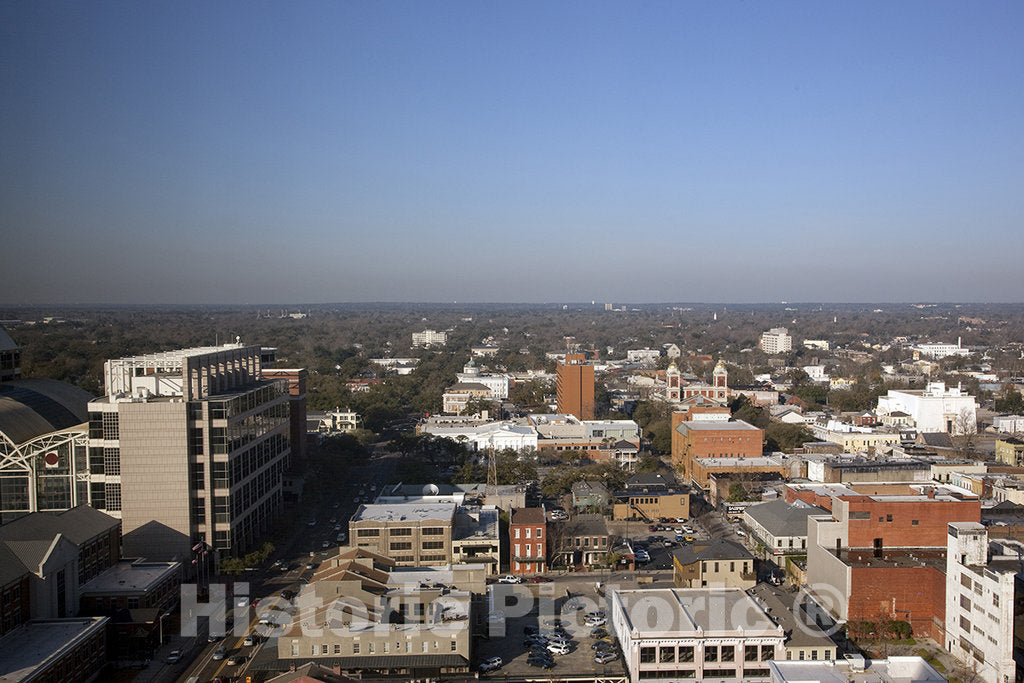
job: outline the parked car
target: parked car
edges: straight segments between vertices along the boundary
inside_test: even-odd
[[[552,669],[555,665],[554,661],[550,659],[536,658],[528,658],[527,662],[530,666],[542,668],[547,669]]]
[[[498,583],[509,584],[518,584],[522,583],[522,577],[517,576],[513,575],[504,575],[498,579]]]
[[[491,657],[481,662],[479,666],[479,672],[487,672],[495,670],[501,667],[503,663],[502,657]]]
[[[588,617],[584,619],[584,624],[589,627],[604,626],[607,622],[606,617]]]
[[[529,578],[527,582],[534,583],[546,583],[553,582],[553,579],[543,576],[537,575]]]
[[[609,662],[613,661],[618,658],[618,653],[611,651],[602,651],[604,652],[599,652],[594,655],[594,661],[599,664],[605,664]]]
[[[560,655],[564,655],[568,654],[571,650],[570,645],[564,642],[550,642],[547,647],[548,651]]]
[[[175,649],[170,652],[164,661],[168,664],[176,664],[181,660],[182,654],[181,650]]]

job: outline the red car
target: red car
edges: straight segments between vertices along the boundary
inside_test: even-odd
[[[530,583],[546,583],[553,582],[553,579],[543,576],[538,575],[531,577],[526,580]]]

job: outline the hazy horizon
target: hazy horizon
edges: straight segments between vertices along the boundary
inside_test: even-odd
[[[515,4],[305,2],[300,4],[43,2],[0,5],[0,236],[0,303],[7,305],[286,305],[259,301],[382,303],[519,303],[727,301],[758,304],[805,299],[814,303],[1020,302],[1024,280],[1020,268],[1024,183],[1024,3],[874,2],[853,4],[649,3],[642,6],[583,2]]]

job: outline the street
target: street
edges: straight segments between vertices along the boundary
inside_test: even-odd
[[[220,577],[224,583],[248,581],[250,601],[254,603],[269,597],[278,597],[283,590],[297,591],[312,575],[315,569],[306,569],[311,562],[316,565],[341,544],[336,539],[339,533],[348,533],[348,522],[359,504],[354,500],[358,497],[362,503],[376,495],[384,484],[392,482],[398,455],[393,453],[374,454],[364,463],[355,465],[348,470],[344,481],[322,482],[320,491],[305,497],[294,508],[294,527],[282,546],[278,547],[263,567],[251,572],[245,572],[236,578]],[[252,657],[265,644],[258,639],[250,646],[243,645],[244,638],[231,635],[212,643],[207,642],[207,628],[204,619],[197,637],[186,639],[179,637],[172,638],[160,651],[158,660],[136,678],[139,683],[156,683],[210,681],[223,677],[227,680],[244,679]],[[184,654],[181,664],[169,665],[163,662],[172,649],[181,649]],[[249,606],[247,634],[251,633],[257,619],[256,610]],[[245,658],[239,665],[228,665],[229,660],[237,655]],[[270,566],[276,560],[283,562],[283,569]],[[223,647],[223,658],[214,659],[215,653]],[[238,601],[231,597],[230,605],[234,607]],[[312,527],[307,525],[314,519],[317,523]]]

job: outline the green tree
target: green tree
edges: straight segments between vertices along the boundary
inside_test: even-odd
[[[1024,412],[1024,396],[1011,385],[1006,388],[1001,397],[997,398],[994,403],[995,411],[1002,413],[1020,414]]]

